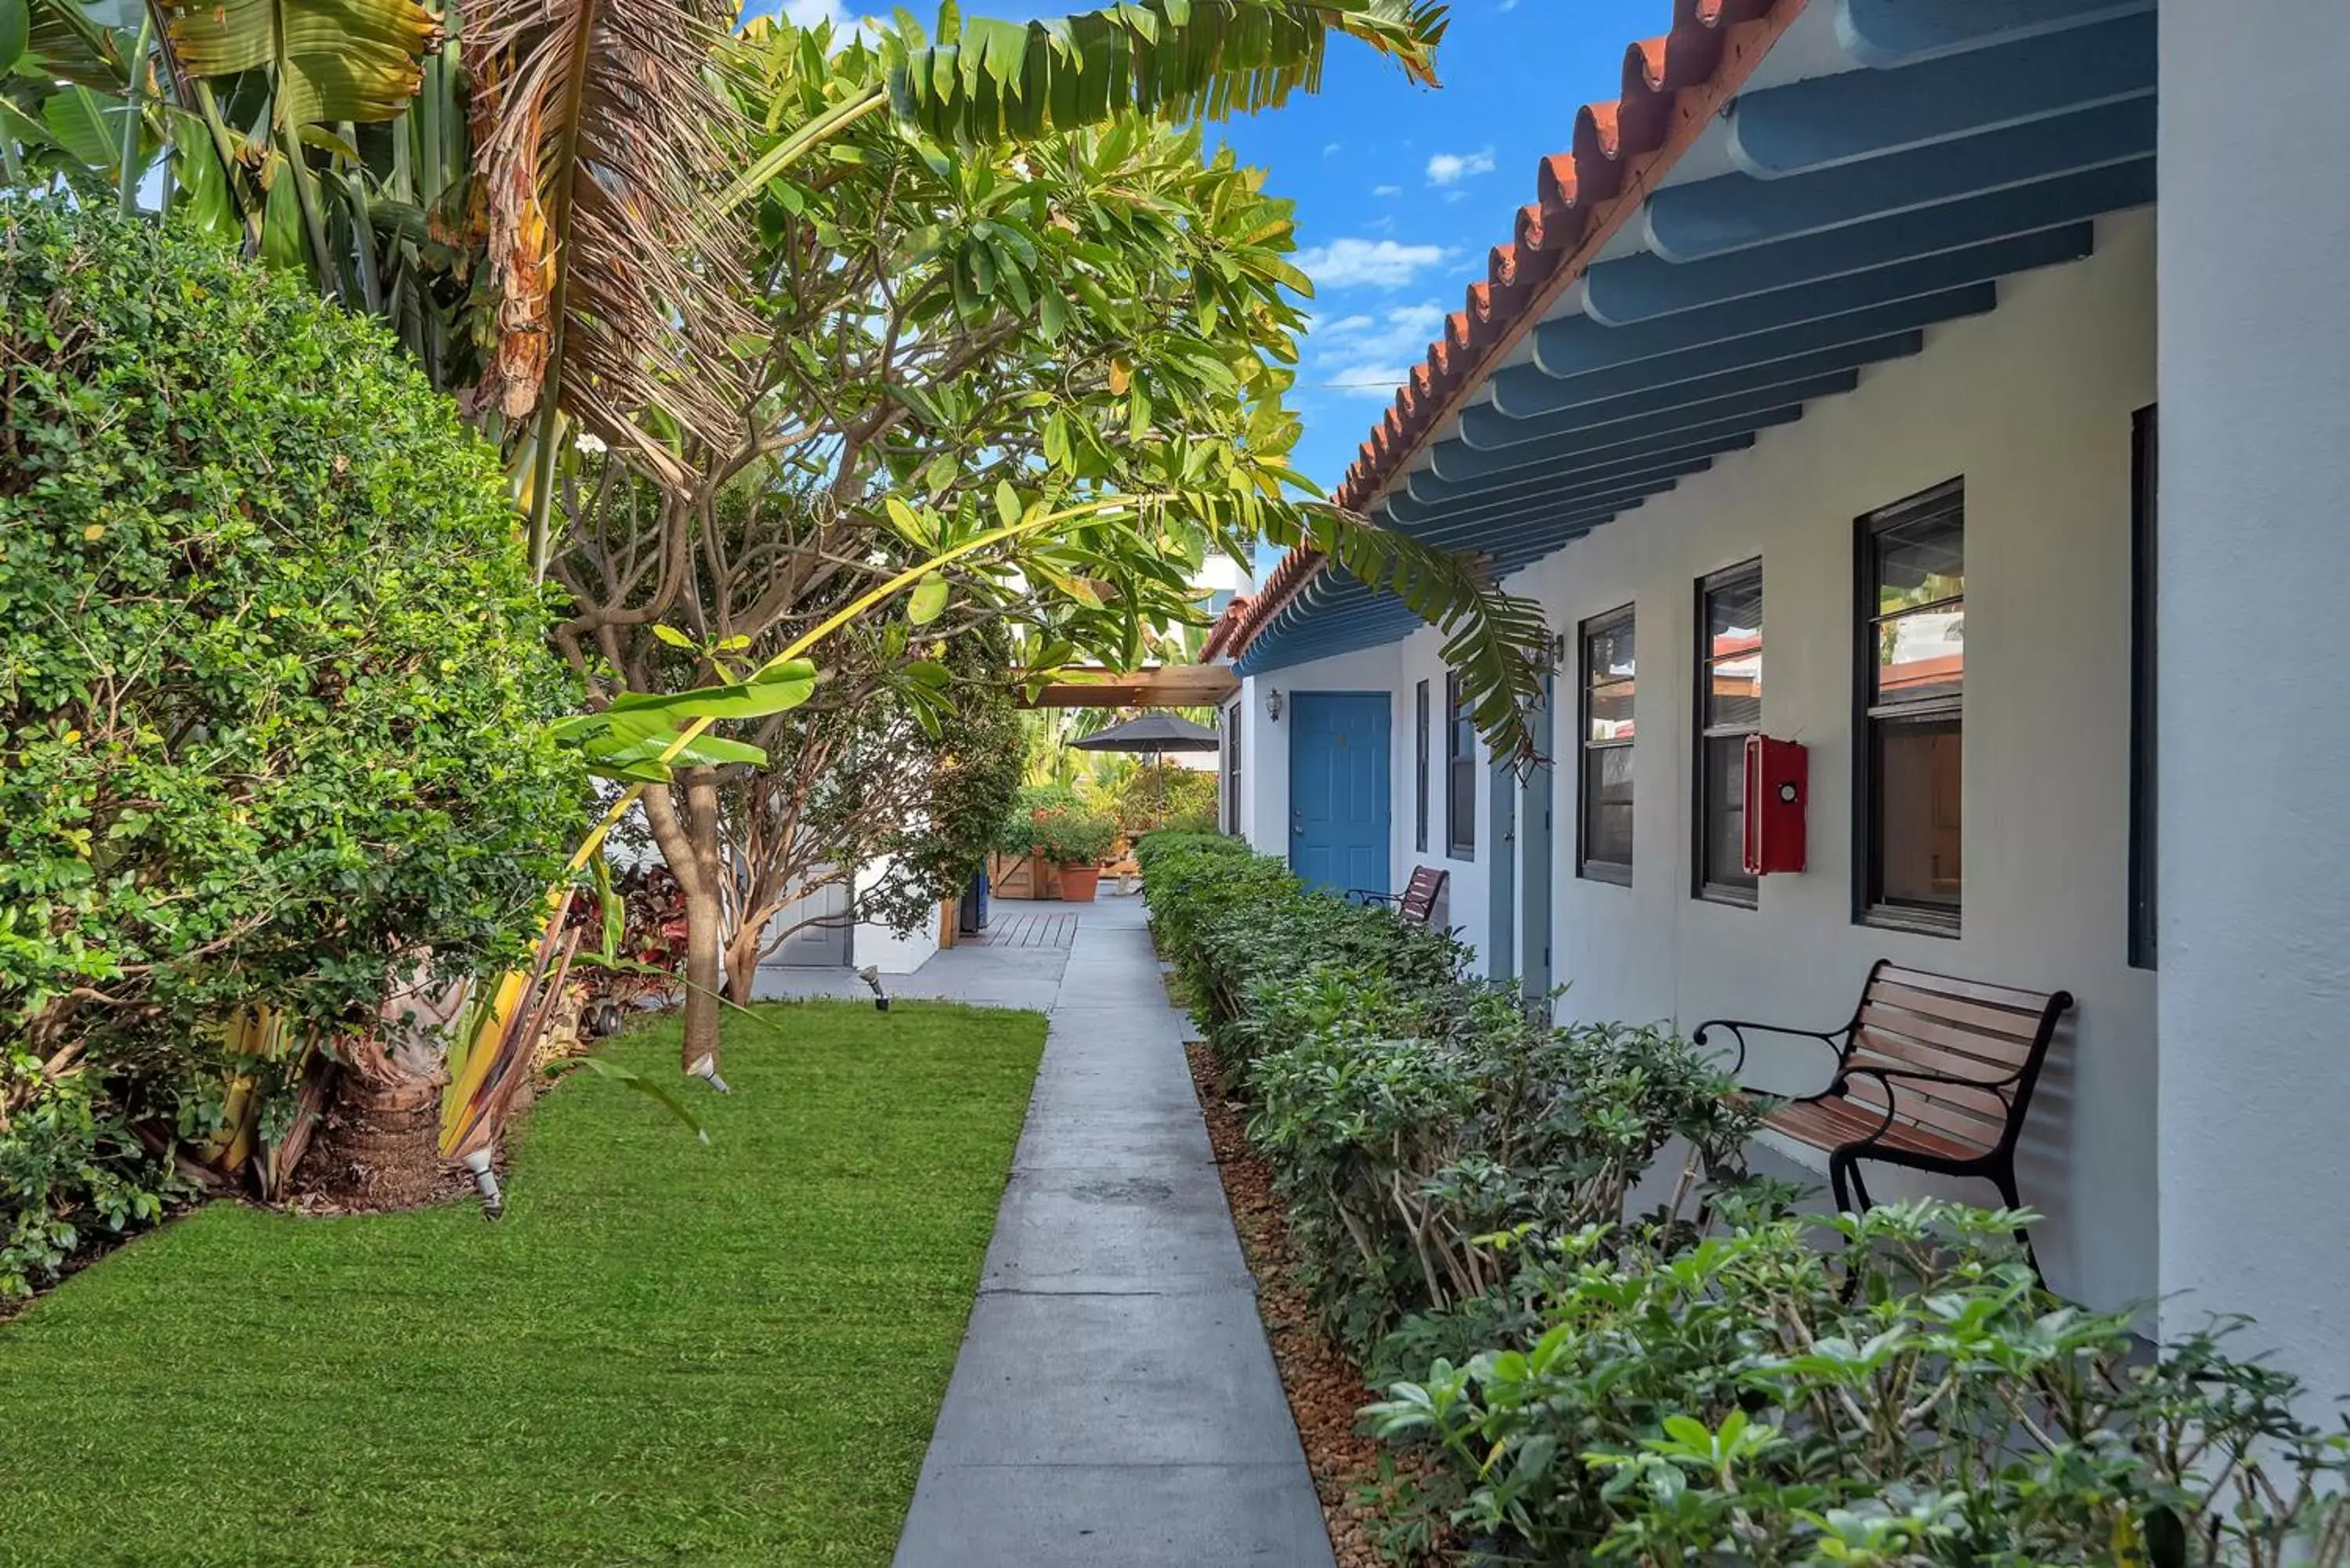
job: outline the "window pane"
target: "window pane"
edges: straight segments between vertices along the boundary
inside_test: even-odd
[[[1701,823],[1702,880],[1706,885],[1753,888],[1756,880],[1742,869],[1744,821],[1743,736],[1716,736],[1703,741]]]
[[[1632,746],[1618,746],[1588,750],[1584,753],[1582,800],[1585,860],[1627,867],[1632,863],[1633,826]]]
[[[1876,887],[1882,901],[1956,910],[1960,901],[1962,735],[1957,720],[1924,721],[1882,721],[1874,725],[1872,797],[1874,808]]]
[[[1701,724],[1709,728],[1760,728],[1762,587],[1759,571],[1750,571],[1746,576],[1709,587],[1704,596],[1705,631],[1698,657],[1708,671]]]
[[[1586,636],[1586,680],[1592,684],[1629,678],[1635,674],[1635,627],[1628,616],[1604,628],[1594,629]]]
[[[1963,514],[1954,501],[1948,509],[1887,528],[1876,536],[1877,615],[1883,616],[1962,595],[1964,587]]]
[[[1633,739],[1635,732],[1634,707],[1634,682],[1627,680],[1596,686],[1590,691],[1588,705],[1588,739],[1594,742],[1624,741]]]
[[[1964,668],[1964,613],[1962,604],[1944,610],[1914,613],[1882,622],[1874,628],[1877,646],[1877,690],[1873,696],[1877,702],[1900,702],[1958,695],[1962,691]]]
[[[1707,631],[1713,657],[1721,657],[1760,640],[1762,627],[1762,584],[1759,573],[1711,588],[1707,594],[1708,619]]]
[[[1415,691],[1415,754],[1416,765],[1415,848],[1421,853],[1427,850],[1430,810],[1430,682],[1423,680],[1417,683]]]
[[[1762,656],[1759,643],[1750,651],[1717,660],[1710,668],[1704,723],[1709,727],[1761,728]]]
[[[1465,854],[1472,851],[1475,840],[1475,809],[1476,769],[1473,758],[1463,758],[1450,764],[1448,770],[1448,849]]]

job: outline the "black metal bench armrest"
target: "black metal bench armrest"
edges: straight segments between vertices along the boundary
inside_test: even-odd
[[[1748,1049],[1747,1030],[1814,1040],[1823,1043],[1837,1053],[1839,1062],[1843,1059],[1849,1029],[1823,1032],[1740,1020],[1712,1019],[1700,1024],[1691,1033],[1691,1044],[1701,1049],[1708,1044],[1710,1031],[1728,1031],[1737,1042],[1737,1055],[1731,1068],[1732,1077],[1742,1073]]]
[[[1399,903],[1402,894],[1386,893],[1364,888],[1347,889],[1342,896],[1347,901],[1366,907],[1372,904],[1393,905]]]

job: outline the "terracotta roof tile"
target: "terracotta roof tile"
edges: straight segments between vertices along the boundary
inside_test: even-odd
[[[1584,106],[1576,114],[1569,150],[1544,157],[1534,170],[1535,200],[1515,211],[1513,242],[1492,247],[1486,277],[1468,286],[1464,308],[1447,317],[1444,335],[1413,370],[1332,497],[1341,507],[1364,510],[1443,423],[1457,403],[1550,304],[1628,214],[1611,206],[1630,182],[1634,197],[1642,196],[1743,81],[1756,61],[1804,7],[1804,0],[1675,0],[1671,30],[1627,48],[1618,99]],[[1321,564],[1315,552],[1286,556],[1254,597],[1230,604],[1211,639],[1212,648],[1238,656],[1286,606]],[[1755,25],[1732,49],[1733,33],[1749,23]],[[1694,89],[1694,103],[1681,103],[1679,94]],[[1674,140],[1677,117],[1687,133]]]

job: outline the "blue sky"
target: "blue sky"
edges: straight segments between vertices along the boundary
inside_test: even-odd
[[[1366,48],[1335,46],[1321,95],[1294,99],[1284,109],[1220,128],[1244,160],[1270,170],[1270,189],[1298,202],[1298,262],[1318,285],[1295,398],[1307,430],[1295,466],[1326,487],[1339,479],[1409,367],[1422,358],[1449,311],[1460,308],[1468,285],[1484,276],[1489,247],[1510,239],[1516,208],[1533,198],[1538,161],[1568,146],[1576,107],[1617,93],[1626,46],[1669,26],[1672,0],[1454,0],[1451,28],[1440,59],[1442,90],[1418,88]],[[964,0],[964,13],[1022,19],[1082,8],[1084,0],[1051,5]],[[853,0],[783,0],[783,10],[804,21],[887,8]],[[910,7],[927,19],[927,0]]]

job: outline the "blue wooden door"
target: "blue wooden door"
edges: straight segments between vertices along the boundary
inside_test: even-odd
[[[1303,692],[1293,696],[1290,743],[1291,866],[1306,883],[1335,890],[1390,891],[1390,700],[1387,693]]]

